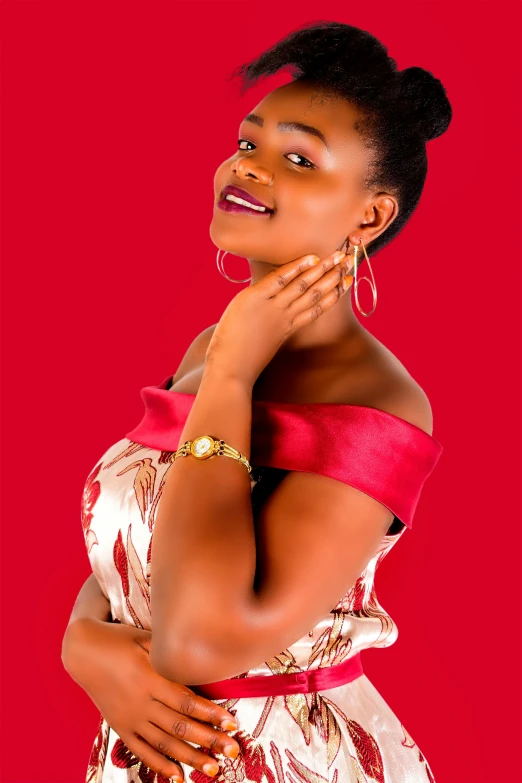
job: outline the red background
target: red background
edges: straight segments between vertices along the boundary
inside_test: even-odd
[[[209,234],[215,168],[236,150],[239,121],[268,91],[291,77],[279,74],[239,98],[239,83],[227,81],[231,70],[303,23],[327,18],[367,28],[387,46],[401,69],[415,64],[431,71],[445,84],[455,114],[447,134],[428,144],[429,172],[421,202],[402,234],[377,256],[373,266],[379,293],[377,312],[363,324],[396,354],[429,395],[434,413],[434,434],[445,450],[421,497],[413,528],[382,564],[376,578],[378,598],[400,627],[394,646],[364,654],[365,672],[423,750],[438,783],[520,783],[522,772],[515,750],[520,734],[520,498],[515,486],[520,473],[520,116],[514,109],[520,94],[520,3],[516,2],[149,2],[41,2],[2,3],[3,419],[3,684],[4,692],[2,780],[11,783],[82,783],[99,716],[93,704],[61,667],[61,642],[76,593],[90,572],[80,521],[80,501],[85,479],[101,453],[138,423],[144,410],[139,391],[174,372],[192,337],[217,320],[239,288],[219,275]],[[247,277],[246,261],[226,256],[228,275]]]

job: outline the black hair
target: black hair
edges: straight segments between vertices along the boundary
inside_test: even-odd
[[[388,228],[368,245],[373,254],[385,247],[403,228],[418,204],[427,174],[426,142],[443,134],[451,121],[452,109],[443,85],[431,72],[416,66],[399,71],[395,60],[388,55],[386,47],[369,32],[347,24],[330,21],[317,21],[295,30],[251,61],[236,67],[230,78],[241,77],[241,95],[262,76],[269,76],[283,68],[290,71],[294,81],[305,81],[317,86],[319,92],[343,97],[358,108],[360,119],[354,127],[371,151],[371,163],[363,184],[365,188],[376,188],[392,193],[397,199],[399,208],[397,216]]]

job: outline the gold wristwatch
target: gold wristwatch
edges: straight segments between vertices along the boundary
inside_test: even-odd
[[[177,451],[173,453],[170,459],[172,463],[179,457],[184,457],[192,455],[197,459],[204,460],[216,455],[230,457],[244,464],[250,475],[252,468],[248,461],[244,455],[232,447],[223,440],[219,440],[209,435],[202,435],[191,441],[185,441]]]

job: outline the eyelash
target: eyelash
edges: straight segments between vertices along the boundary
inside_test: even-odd
[[[302,166],[299,164],[294,163],[294,161],[289,161],[303,168],[317,168],[309,160],[299,153],[288,153],[291,154],[296,155],[307,162],[310,165]],[[242,142],[246,142],[247,144],[251,144],[255,146],[254,143],[246,139],[241,139],[241,138],[237,141],[239,146]],[[246,151],[241,149],[240,147],[239,151]],[[247,152],[251,150],[246,150]]]

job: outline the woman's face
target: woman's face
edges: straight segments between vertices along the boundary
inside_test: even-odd
[[[210,230],[211,239],[217,247],[256,262],[280,265],[312,252],[322,258],[342,246],[347,236],[361,238],[365,245],[385,229],[398,203],[381,195],[373,198],[362,189],[369,153],[353,126],[358,117],[356,110],[344,99],[334,96],[327,98],[310,84],[291,82],[268,94],[240,124],[238,150],[217,169],[214,179],[214,210]],[[238,187],[275,211],[267,215],[252,210],[239,212],[225,211],[218,205],[222,200],[222,190],[228,185]],[[300,123],[316,129],[317,134],[294,127],[278,127],[279,123]]]

